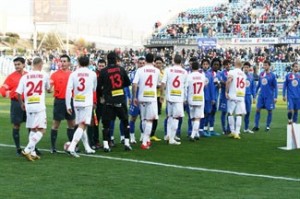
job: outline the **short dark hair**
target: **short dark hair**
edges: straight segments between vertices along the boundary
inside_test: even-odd
[[[104,63],[106,66],[106,61],[103,59],[99,59],[97,63],[97,64],[102,63]]]
[[[223,65],[227,65],[231,63],[232,62],[228,59],[226,59],[223,61]]]
[[[89,65],[90,60],[88,56],[84,55],[85,56],[80,56],[78,59],[78,61],[79,65],[85,67]]]
[[[145,59],[147,63],[152,63],[154,60],[154,55],[152,53],[148,53],[147,55],[146,53]]]
[[[13,59],[13,62],[22,62],[20,63],[25,64],[25,59],[22,57],[17,57]]]
[[[43,61],[40,57],[36,57],[34,58],[32,64],[33,62],[33,66],[37,65],[44,62]]]
[[[181,55],[178,54],[174,56],[174,63],[177,64],[181,64],[182,60],[182,59]]]
[[[197,62],[198,61],[197,57],[191,57],[189,60],[189,62]]]
[[[192,70],[198,70],[199,68],[199,63],[194,61],[191,65]]]
[[[138,61],[144,61],[146,59],[144,58],[146,57],[142,56],[138,58]]]
[[[202,59],[201,63],[201,67],[204,63],[205,62],[207,62],[210,66],[210,60],[205,58],[206,59]]]
[[[154,62],[158,61],[162,61],[160,62],[164,63],[164,59],[163,61],[162,57],[159,56],[155,58]]]
[[[64,54],[60,56],[60,60],[62,58],[67,58],[68,62],[72,61],[71,60],[70,57],[66,54]]]
[[[271,66],[271,62],[267,60],[266,60],[262,63],[267,64],[270,66]]]
[[[295,62],[292,64],[292,68],[293,67],[299,63]]]
[[[250,62],[246,61],[248,62],[243,62],[245,63],[242,65],[247,66],[251,67],[251,66]]]
[[[112,64],[116,64],[117,60],[118,60],[117,57],[118,57],[116,53],[115,52],[111,52],[107,54],[107,61],[109,65]]]

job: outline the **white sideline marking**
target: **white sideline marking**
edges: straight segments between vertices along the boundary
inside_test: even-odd
[[[114,157],[99,155],[84,154],[80,153],[80,156],[91,157],[105,159],[121,161],[137,163],[151,165],[166,167],[181,169],[197,171],[202,171],[206,172],[219,173],[233,175],[250,177],[254,177],[271,179],[280,180],[291,181],[300,182],[300,178],[294,178],[278,176],[265,175],[261,174],[255,174],[240,172],[230,171],[226,170],[212,169],[197,167],[184,166],[171,164],[162,163],[149,161],[138,160],[123,158]],[[8,147],[12,148],[16,147],[14,145],[0,144],[0,147]],[[39,149],[40,151],[44,151],[49,152],[49,150],[45,149]],[[66,153],[63,151],[58,151],[58,153]]]

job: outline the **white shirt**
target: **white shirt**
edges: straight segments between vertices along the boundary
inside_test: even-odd
[[[164,74],[162,81],[162,83],[165,83],[166,85],[166,100],[172,102],[184,102],[184,96],[185,90],[184,92],[187,76],[187,71],[180,66],[179,65],[175,65],[172,67],[166,68]]]
[[[72,92],[73,90],[74,98],[73,96],[74,102],[74,107],[81,107],[92,106],[93,104],[93,94],[96,90],[97,84],[97,79],[96,74],[95,72],[90,70],[86,67],[81,67],[76,70],[76,71],[72,72],[69,78],[67,86],[66,95],[66,103],[67,109],[71,109],[71,102]]]
[[[245,93],[246,87],[246,80],[247,78],[244,72],[239,68],[235,68],[235,69],[229,71],[228,76],[228,77],[232,77],[232,81],[229,88],[229,95],[230,99],[235,100],[241,101],[244,100]]]
[[[194,71],[190,73],[189,73],[187,77],[187,87],[186,91],[187,91],[186,97],[189,105],[193,105],[194,106],[199,105],[203,105],[204,103],[205,98],[204,95],[204,90],[206,79],[206,78],[204,74],[199,72],[200,71]]]
[[[33,112],[38,112],[42,111],[46,109],[45,102],[45,89],[50,89],[50,85],[49,76],[44,73],[40,71],[35,71],[31,70],[27,74],[23,75],[20,81],[16,90],[17,93],[22,94],[24,93],[24,96],[25,108],[28,113]]]
[[[156,68],[152,65],[148,64],[138,69],[135,75],[133,82],[133,84],[137,84],[138,88],[138,100],[141,102],[146,102],[157,101],[157,86],[161,83],[159,82],[160,74],[160,70]]]

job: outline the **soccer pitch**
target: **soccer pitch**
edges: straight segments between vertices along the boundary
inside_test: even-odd
[[[11,126],[9,116],[10,100],[0,98],[0,124],[1,128],[0,139],[0,178],[0,198],[141,198],[145,199],[150,198],[156,199],[171,198],[250,198],[300,198],[300,150],[284,151],[277,148],[286,145],[286,105],[278,104],[274,113],[270,133],[264,133],[266,111],[262,111],[260,131],[254,134],[241,134],[242,140],[236,140],[223,136],[207,138],[202,138],[196,142],[189,142],[187,136],[187,127],[185,118],[182,129],[182,146],[170,146],[163,142],[155,142],[150,150],[141,150],[138,144],[133,146],[134,151],[128,152],[123,151],[123,147],[119,142],[119,129],[115,128],[116,145],[111,153],[104,153],[101,149],[94,155],[82,155],[79,159],[72,158],[64,153],[50,154],[50,133],[52,117],[52,97],[48,94],[47,101],[48,128],[46,134],[38,145],[39,149],[44,149],[41,161],[29,162],[24,157],[16,157],[11,134]],[[58,133],[58,149],[62,150],[64,143],[67,139],[65,131],[66,125],[63,121]],[[163,120],[165,116],[163,114],[160,118],[157,135],[163,139]],[[21,142],[23,146],[27,143],[27,132],[23,123],[21,133]],[[217,113],[215,129],[220,133],[220,117]],[[251,116],[251,127],[253,127],[254,112]],[[138,127],[135,136],[139,138]]]

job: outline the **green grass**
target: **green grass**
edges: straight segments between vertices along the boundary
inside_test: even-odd
[[[16,157],[14,148],[6,147],[0,147],[0,198],[145,198],[163,198],[250,198],[300,198],[300,182],[254,177],[240,176],[229,174],[191,170],[132,162],[82,156],[78,160],[63,154],[52,154],[44,152],[40,161],[28,162],[22,157]],[[169,146],[163,142],[154,143],[152,148],[147,151],[140,150],[138,145],[134,146],[134,150],[128,153],[123,151],[123,147],[119,143],[110,154],[106,154],[102,151],[97,151],[97,155],[155,162],[182,166],[224,170],[256,174],[287,177],[300,179],[300,150],[288,151],[279,150],[278,147],[286,145],[286,105],[280,101],[274,113],[270,134],[262,131],[252,135],[248,134],[242,134],[242,140],[235,140],[222,136],[210,138],[202,138],[198,142],[190,143],[186,137],[187,126],[185,121],[182,128],[182,146]],[[9,118],[9,100],[0,98],[0,143],[13,145],[11,134],[11,126]],[[48,96],[47,101],[48,128],[47,133],[38,145],[39,148],[49,149],[50,145],[49,131],[51,127],[52,113],[52,97]],[[64,121],[59,130],[58,145],[62,151],[63,144],[67,139],[65,131],[66,126]],[[21,145],[27,145],[27,132],[23,125],[21,132]],[[164,115],[160,120],[157,135],[163,137],[162,122]],[[261,118],[261,129],[264,129],[266,114],[263,110]],[[217,115],[216,130],[220,132],[219,115]],[[119,137],[118,130],[115,130],[115,138]],[[253,124],[254,113],[252,114],[251,128]],[[140,137],[137,131],[136,138]]]

